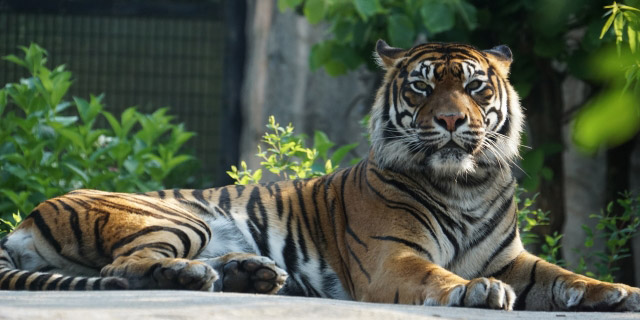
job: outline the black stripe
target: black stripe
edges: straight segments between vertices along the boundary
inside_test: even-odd
[[[15,274],[19,273],[22,270],[11,270],[6,276],[0,283],[0,290],[9,290],[9,284],[10,284],[12,279],[14,278]]]
[[[500,269],[489,276],[489,277],[500,278],[507,270],[513,266],[517,258],[515,258],[506,264]]]
[[[287,220],[287,233],[286,231],[287,236],[285,240],[285,244],[283,248],[282,254],[284,258],[285,265],[289,273],[296,273],[298,269],[298,255],[293,237],[293,229],[292,225],[293,215],[292,203],[289,199],[289,214]]]
[[[406,185],[398,181],[392,179],[388,179],[382,176],[383,175],[373,168],[368,171],[375,174],[377,178],[386,184],[392,186],[410,196],[417,202],[423,206],[429,211],[436,222],[441,226],[441,230],[447,239],[452,245],[454,248],[454,260],[460,251],[460,246],[456,238],[441,222],[440,218],[444,220],[449,228],[453,228],[454,225],[462,229],[462,225],[455,221],[445,213],[438,209],[429,201],[432,201],[441,206],[443,205],[437,203],[434,199],[424,198],[413,191]]]
[[[297,230],[298,238],[297,245],[301,250],[304,262],[308,262],[310,258],[309,257],[307,249],[307,245],[302,231],[302,227],[300,222],[298,218],[297,221]]]
[[[235,188],[237,193],[237,197],[241,197],[243,192],[244,191],[246,187],[243,185],[234,185]]]
[[[43,285],[45,284],[48,279],[49,279],[54,275],[50,274],[44,273],[39,275],[32,281],[31,281],[27,289],[30,290],[42,290]]]
[[[4,275],[12,271],[15,271],[16,269],[5,268],[1,268],[0,270],[3,270],[1,271],[0,272],[0,281]]]
[[[103,258],[107,259],[111,258],[106,254],[102,235],[103,235],[104,228],[107,224],[110,218],[110,214],[105,212],[96,212],[97,217],[94,220],[94,246],[98,255]]]
[[[250,232],[254,240],[257,245],[261,255],[266,256],[270,256],[270,252],[268,240],[269,238],[269,230],[268,215],[261,198],[260,191],[260,187],[254,186],[250,194],[246,207],[246,211],[249,219],[248,218],[247,224]]]
[[[494,251],[482,267],[480,272],[486,271],[488,267],[500,253],[502,253],[507,247],[513,243],[517,232],[517,217],[518,216],[514,215],[514,219],[512,229],[508,236],[506,237]]]
[[[80,291],[86,290],[86,285],[88,280],[87,278],[83,278],[76,282],[73,288],[73,290]]]
[[[114,257],[114,259],[122,256],[126,257],[131,255],[136,252],[147,248],[156,249],[163,249],[167,251],[171,251],[172,254],[166,254],[162,252],[155,250],[153,251],[165,255],[165,257],[178,258],[178,251],[176,247],[172,244],[167,242],[154,242],[152,243],[148,243],[137,246],[124,253],[122,253]]]
[[[100,290],[101,288],[101,283],[102,279],[95,279],[92,286],[92,290]]]
[[[526,308],[526,299],[533,286],[536,284],[536,277],[535,272],[536,274],[537,264],[542,260],[537,260],[534,264],[530,273],[530,277],[528,285],[527,285],[523,291],[523,292],[518,295],[517,294],[514,310],[525,310]]]
[[[132,207],[112,202],[104,198],[94,198],[93,200],[105,206],[120,210],[126,211],[133,214],[152,217],[158,219],[169,221],[179,226],[182,226],[188,228],[196,234],[200,238],[201,244],[201,250],[208,241],[211,234],[210,228],[200,219],[194,216],[189,216],[181,214],[175,211],[169,211],[165,208],[154,203],[138,198],[125,197],[124,200],[148,206],[162,213],[169,214],[166,216],[148,211],[141,208]],[[210,236],[208,238],[203,231],[203,230]],[[183,218],[189,221],[185,221],[179,218]]]
[[[131,213],[140,215],[149,216],[159,219],[164,219],[179,225],[185,226],[193,230],[200,237],[202,242],[205,243],[209,240],[202,231],[203,230],[207,232],[211,236],[210,230],[207,224],[199,218],[187,211],[183,212],[172,210],[153,201],[149,201],[138,197],[119,197],[123,200],[150,207],[162,214],[166,214],[167,216],[160,215],[143,209],[115,203],[106,198],[93,198],[103,205],[122,210],[128,211]],[[201,226],[202,230],[181,220],[179,218],[185,219],[192,223]]]
[[[321,295],[308,280],[308,278],[303,274],[301,274],[300,277],[301,280],[306,289],[306,291],[310,293],[306,296],[317,297],[321,297]]]
[[[390,241],[403,244],[404,245],[413,249],[414,250],[426,255],[430,261],[433,261],[433,257],[429,251],[427,249],[416,243],[408,240],[392,236],[371,236],[371,238],[378,240],[386,241]]]
[[[57,201],[62,207],[64,209],[68,212],[69,216],[69,224],[72,230],[74,236],[76,240],[76,251],[79,257],[83,257],[85,256],[82,250],[84,242],[83,239],[83,233],[80,226],[79,218],[78,213],[75,209],[65,202],[57,198]],[[59,208],[55,207],[56,212],[58,213],[58,209]]]
[[[347,248],[349,253],[353,258],[356,262],[358,266],[361,271],[365,276],[368,280],[369,283],[371,283],[371,279],[370,275],[365,269],[360,260],[355,253],[347,243]]]
[[[168,227],[158,226],[150,226],[138,231],[123,238],[114,244],[111,248],[112,253],[118,249],[134,241],[140,237],[154,232],[167,232],[175,234],[181,241],[183,246],[184,250],[182,257],[187,257],[191,249],[191,241],[186,233],[180,229]]]
[[[284,208],[282,195],[280,187],[277,183],[274,187],[275,189],[276,209],[277,213],[279,218],[282,218]]]
[[[61,246],[52,235],[51,230],[42,217],[39,210],[35,210],[27,217],[33,219],[36,226],[47,242],[56,250],[59,254],[61,250]]]
[[[192,190],[192,193],[193,197],[206,207],[210,206],[209,205],[209,202],[204,198],[203,191],[202,189],[194,189],[196,190]]]
[[[223,212],[228,213],[230,212],[231,204],[230,195],[227,188],[225,187],[221,189],[220,194],[218,199],[218,203],[217,205]]]
[[[158,195],[160,199],[164,199],[166,198],[166,194],[165,191],[161,190],[156,192],[158,193]]]
[[[65,291],[69,290],[71,282],[75,279],[75,277],[69,276],[70,277],[65,277],[65,280],[64,280],[60,283],[59,290],[64,291]]]
[[[305,204],[303,190],[304,186],[302,180],[297,180],[293,182],[296,193],[298,200],[299,207],[298,216],[301,215],[305,224],[306,230],[311,231],[311,226],[310,222],[308,218],[308,213]],[[305,261],[308,261],[308,257],[305,253]],[[300,228],[300,226],[297,227]]]
[[[323,226],[321,219],[322,214],[320,212],[319,206],[320,194],[321,190],[322,192],[323,183],[322,179],[317,179],[319,180],[315,180],[313,188],[311,197],[313,206],[314,213],[313,217],[315,234],[311,235],[311,238],[317,248],[319,245],[315,242],[317,241],[321,244],[327,243],[327,238],[324,231],[327,230]],[[326,262],[320,249],[318,253],[320,257],[321,269],[323,271],[326,267]],[[323,204],[326,206],[326,203]]]
[[[28,278],[34,274],[32,272],[24,271],[24,273],[18,277],[18,278],[15,282],[14,287],[13,285],[13,290],[25,290],[26,288],[26,286],[25,286],[27,278]]]
[[[175,199],[184,199],[184,197],[181,192],[181,189],[174,188],[173,190],[172,188],[173,195]]]
[[[329,175],[325,176],[324,187],[324,203],[326,203],[328,208],[328,213],[331,221],[330,226],[336,226],[336,212],[337,202],[336,198],[335,189],[333,186],[334,179],[338,176],[338,173],[342,173],[342,171],[338,171],[340,172],[335,172]],[[347,285],[351,294],[355,294],[355,289],[354,285],[353,280],[350,273],[346,272],[345,274]],[[338,244],[338,231],[336,227],[331,228],[333,235],[333,240]],[[348,270],[346,262],[341,260],[343,270]]]
[[[394,302],[392,303],[397,304],[399,303],[399,289],[397,289],[394,297]]]
[[[55,290],[57,285],[64,277],[62,276],[58,276],[58,277],[50,281],[43,289],[44,290]]]
[[[423,216],[419,214],[417,209],[414,208],[408,204],[398,202],[385,198],[382,193],[375,189],[371,184],[367,178],[365,181],[370,190],[374,192],[378,197],[382,199],[385,204],[388,208],[393,209],[401,210],[408,213],[422,225],[430,234],[432,238],[438,247],[439,250],[441,250],[440,242],[439,241],[428,218]]]
[[[343,213],[347,211],[345,192],[346,189],[345,186],[348,176],[352,169],[352,167],[350,167],[341,172],[342,176],[340,188],[340,199],[343,211]],[[349,234],[355,241],[366,249],[368,249],[367,243],[364,243],[352,229],[349,223],[348,216],[346,214],[342,217],[344,218],[347,234]]]

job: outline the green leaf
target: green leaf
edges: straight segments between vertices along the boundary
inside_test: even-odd
[[[471,4],[464,1],[456,1],[452,2],[458,7],[458,12],[461,16],[464,22],[469,30],[474,30],[477,26],[477,10],[475,6]]]
[[[84,140],[82,136],[77,132],[71,129],[64,128],[60,128],[56,130],[56,132],[70,140],[75,147],[83,149],[85,148],[84,144]]]
[[[167,169],[170,171],[171,170],[177,166],[187,161],[194,159],[195,158],[189,155],[180,155],[175,157],[174,157],[169,161],[167,165]]]
[[[382,12],[382,7],[379,2],[379,0],[355,0],[355,5],[356,9],[362,18],[365,21],[370,17],[377,13]]]
[[[420,9],[420,13],[425,27],[433,34],[436,34],[441,32],[450,30],[455,25],[455,18],[454,13],[449,5],[441,2],[426,2]]]
[[[321,131],[315,131],[314,136],[314,141],[313,148],[315,148],[318,152],[319,156],[323,158],[325,161],[327,158],[327,151],[336,144],[332,143],[334,142],[331,142],[325,133]]]
[[[332,154],[331,159],[332,163],[337,165],[341,163],[343,159],[348,153],[359,145],[358,143],[351,143],[353,144],[348,144],[340,147]]]
[[[587,152],[596,152],[601,145],[612,147],[624,142],[636,134],[640,129],[640,115],[638,111],[638,106],[636,98],[633,93],[615,90],[598,95],[589,101],[585,107],[577,114],[573,129],[573,139],[576,144]],[[608,119],[604,122],[602,119]]]
[[[281,12],[285,12],[287,8],[292,8],[297,6],[301,4],[303,0],[278,0],[278,7],[280,11]]]
[[[2,89],[0,89],[0,115],[1,117],[7,104],[7,95],[6,90]]]
[[[74,165],[70,163],[64,163],[64,167],[65,166],[68,168],[81,178],[85,184],[86,185],[89,181],[89,176],[81,169]]]
[[[324,64],[324,67],[328,74],[332,76],[336,76],[341,75],[346,73],[347,69],[347,68],[343,62],[336,60],[330,60]]]
[[[122,132],[121,131],[122,136],[124,136],[128,134],[131,129],[138,121],[138,113],[135,108],[136,107],[132,107],[128,108],[123,112],[121,116]]]
[[[4,56],[3,59],[14,63],[26,68],[28,67],[25,61],[12,54],[10,55]]]
[[[116,136],[121,137],[122,133],[122,129],[119,123],[115,117],[110,113],[106,111],[101,112],[103,115],[107,120],[111,126]]]
[[[601,32],[600,37],[600,39],[602,39],[613,23],[616,17],[615,13],[614,15],[613,13],[607,20],[604,25]]]
[[[614,32],[616,36],[616,42],[618,45],[621,41],[622,43],[623,35],[623,30],[625,23],[625,22],[624,18],[622,14],[618,14],[615,19],[614,22]]]
[[[325,12],[325,0],[306,0],[305,5],[303,10],[304,14],[307,18],[307,19],[311,24],[315,24],[319,22],[324,18]]]
[[[391,43],[391,45],[402,48],[407,48],[411,47],[415,38],[415,31],[413,23],[409,17],[403,14],[394,14],[389,17],[388,24],[387,32]]]
[[[630,49],[632,53],[635,53],[636,52],[637,44],[637,38],[638,32],[635,30],[629,25],[627,28],[627,33],[629,44]],[[0,109],[0,113],[1,115],[1,111]],[[1,106],[1,102],[0,104]]]
[[[321,42],[316,44],[312,46],[309,58],[310,70],[314,71],[327,63],[331,58],[331,46],[332,48],[331,42]]]

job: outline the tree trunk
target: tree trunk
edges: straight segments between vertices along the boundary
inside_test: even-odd
[[[551,65],[547,60],[537,60],[536,62],[540,77],[523,103],[528,111],[528,123],[531,133],[530,141],[532,149],[539,148],[546,144],[562,142],[563,113],[561,83],[561,76]],[[542,234],[552,234],[556,231],[561,233],[565,218],[564,209],[564,184],[563,180],[564,172],[561,152],[546,156],[544,165],[553,171],[552,180],[541,179],[537,204],[538,208],[550,212],[550,225],[539,227],[538,231]]]

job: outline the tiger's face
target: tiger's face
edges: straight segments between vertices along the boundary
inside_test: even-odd
[[[482,51],[467,45],[443,43],[430,43],[419,45],[407,51],[390,47],[380,39],[376,49],[379,63],[386,71],[384,82],[378,93],[372,112],[370,127],[374,157],[381,167],[407,171],[417,170],[422,171],[428,170],[443,176],[453,176],[473,172],[480,166],[508,166],[518,154],[522,121],[522,112],[517,94],[507,79],[511,59],[511,52],[505,45]]]

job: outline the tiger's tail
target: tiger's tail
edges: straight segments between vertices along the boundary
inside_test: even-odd
[[[0,290],[31,290],[35,291],[58,290],[123,290],[129,287],[127,279],[116,277],[94,277],[66,276],[61,274],[44,272],[38,272],[23,270],[17,268],[14,259],[4,245],[5,241],[0,241]]]

